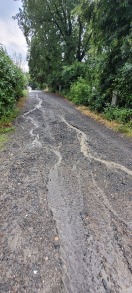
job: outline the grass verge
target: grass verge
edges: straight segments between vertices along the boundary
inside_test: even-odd
[[[132,137],[132,122],[126,123],[120,123],[116,121],[112,120],[113,121],[106,120],[103,116],[103,114],[99,114],[91,111],[88,107],[84,106],[77,106],[77,109],[82,113],[96,120],[97,121],[98,121],[109,128],[114,129],[112,130],[119,131],[121,133],[126,135],[127,136]]]
[[[13,110],[6,113],[0,120],[0,148],[1,150],[7,141],[9,136],[9,133],[15,130],[15,127],[13,126],[13,122],[16,117],[17,117],[21,110],[24,106],[28,95],[28,91],[26,90],[24,90],[23,93],[23,97],[22,97],[17,101],[16,106]]]

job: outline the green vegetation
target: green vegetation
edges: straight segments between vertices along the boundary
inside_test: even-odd
[[[1,150],[6,142],[7,142],[8,138],[6,134],[1,134],[0,132],[0,148]]]
[[[89,106],[89,102],[90,90],[91,90],[86,80],[81,78],[79,78],[78,81],[73,83],[70,88],[70,97],[71,101],[73,101],[76,105],[80,105],[82,104],[87,106],[88,104]]]
[[[122,133],[124,133],[128,136],[131,136],[132,138],[132,122],[125,124],[120,124],[120,125],[116,127],[116,130]]]
[[[105,107],[104,113],[104,117],[108,119],[109,120],[116,120],[116,121],[125,123],[130,122],[130,120],[132,116],[132,109],[121,108],[117,107],[107,107],[106,109]]]
[[[129,0],[92,0],[73,0],[75,1],[67,0],[39,0],[35,1],[29,0],[22,0],[22,8],[16,16],[18,22],[26,37],[29,47],[29,63],[31,83],[38,87],[43,88],[45,84],[51,91],[59,91],[71,100],[78,105],[84,105],[88,106],[93,110],[102,113],[107,119],[119,121],[124,124],[130,122],[132,114],[131,110],[132,106],[132,65],[131,61],[132,49],[132,31],[131,27],[132,11],[132,2]]]
[[[2,147],[8,138],[8,132],[12,131],[15,129],[12,125],[13,120],[15,119],[19,112],[19,107],[21,99],[22,101],[21,97],[25,96],[26,92],[27,91],[23,89],[27,84],[27,79],[26,75],[22,72],[20,68],[16,66],[10,58],[5,51],[1,45],[0,48],[0,147]]]
[[[15,130],[15,128],[13,124],[14,119],[17,117],[20,112],[20,111],[23,107],[27,98],[28,92],[27,90],[23,90],[22,97],[18,100],[13,108],[6,112],[5,113],[1,118],[0,121],[0,149],[2,148],[8,139],[9,136],[8,135],[9,133]]]
[[[22,96],[22,92],[25,84],[24,74],[22,73],[21,69],[17,67],[6,53],[1,45],[0,50],[0,117],[5,116],[3,115],[8,115],[9,112],[12,111],[15,106],[16,101]]]

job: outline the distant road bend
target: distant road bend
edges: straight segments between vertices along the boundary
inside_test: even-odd
[[[0,292],[23,293],[132,293],[132,287],[132,166],[131,157],[132,159],[131,139],[125,138],[79,112],[72,104],[60,97],[40,91],[31,91],[23,112],[16,122],[16,131],[11,136],[11,140],[0,154],[1,159],[0,166],[1,220],[2,226],[1,237],[2,241],[1,250],[1,283]]]

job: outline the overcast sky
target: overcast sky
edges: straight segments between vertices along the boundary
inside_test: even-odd
[[[26,41],[23,35],[23,34],[19,28],[16,20],[12,19],[12,15],[13,16],[19,11],[19,7],[21,7],[21,2],[20,0],[16,1],[12,0],[0,0],[0,43],[4,45],[6,48],[9,55],[12,56],[13,56],[15,52],[17,54],[21,53],[24,61],[26,58],[27,48]]]

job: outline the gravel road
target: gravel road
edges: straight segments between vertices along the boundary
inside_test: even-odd
[[[1,279],[0,292],[21,293],[127,293],[132,293],[132,179],[132,163],[130,159],[132,157],[131,140],[123,137],[88,117],[80,113],[71,103],[60,97],[40,91],[31,91],[25,107],[16,121],[16,130],[11,137],[4,150],[0,152],[0,182],[1,204]]]

